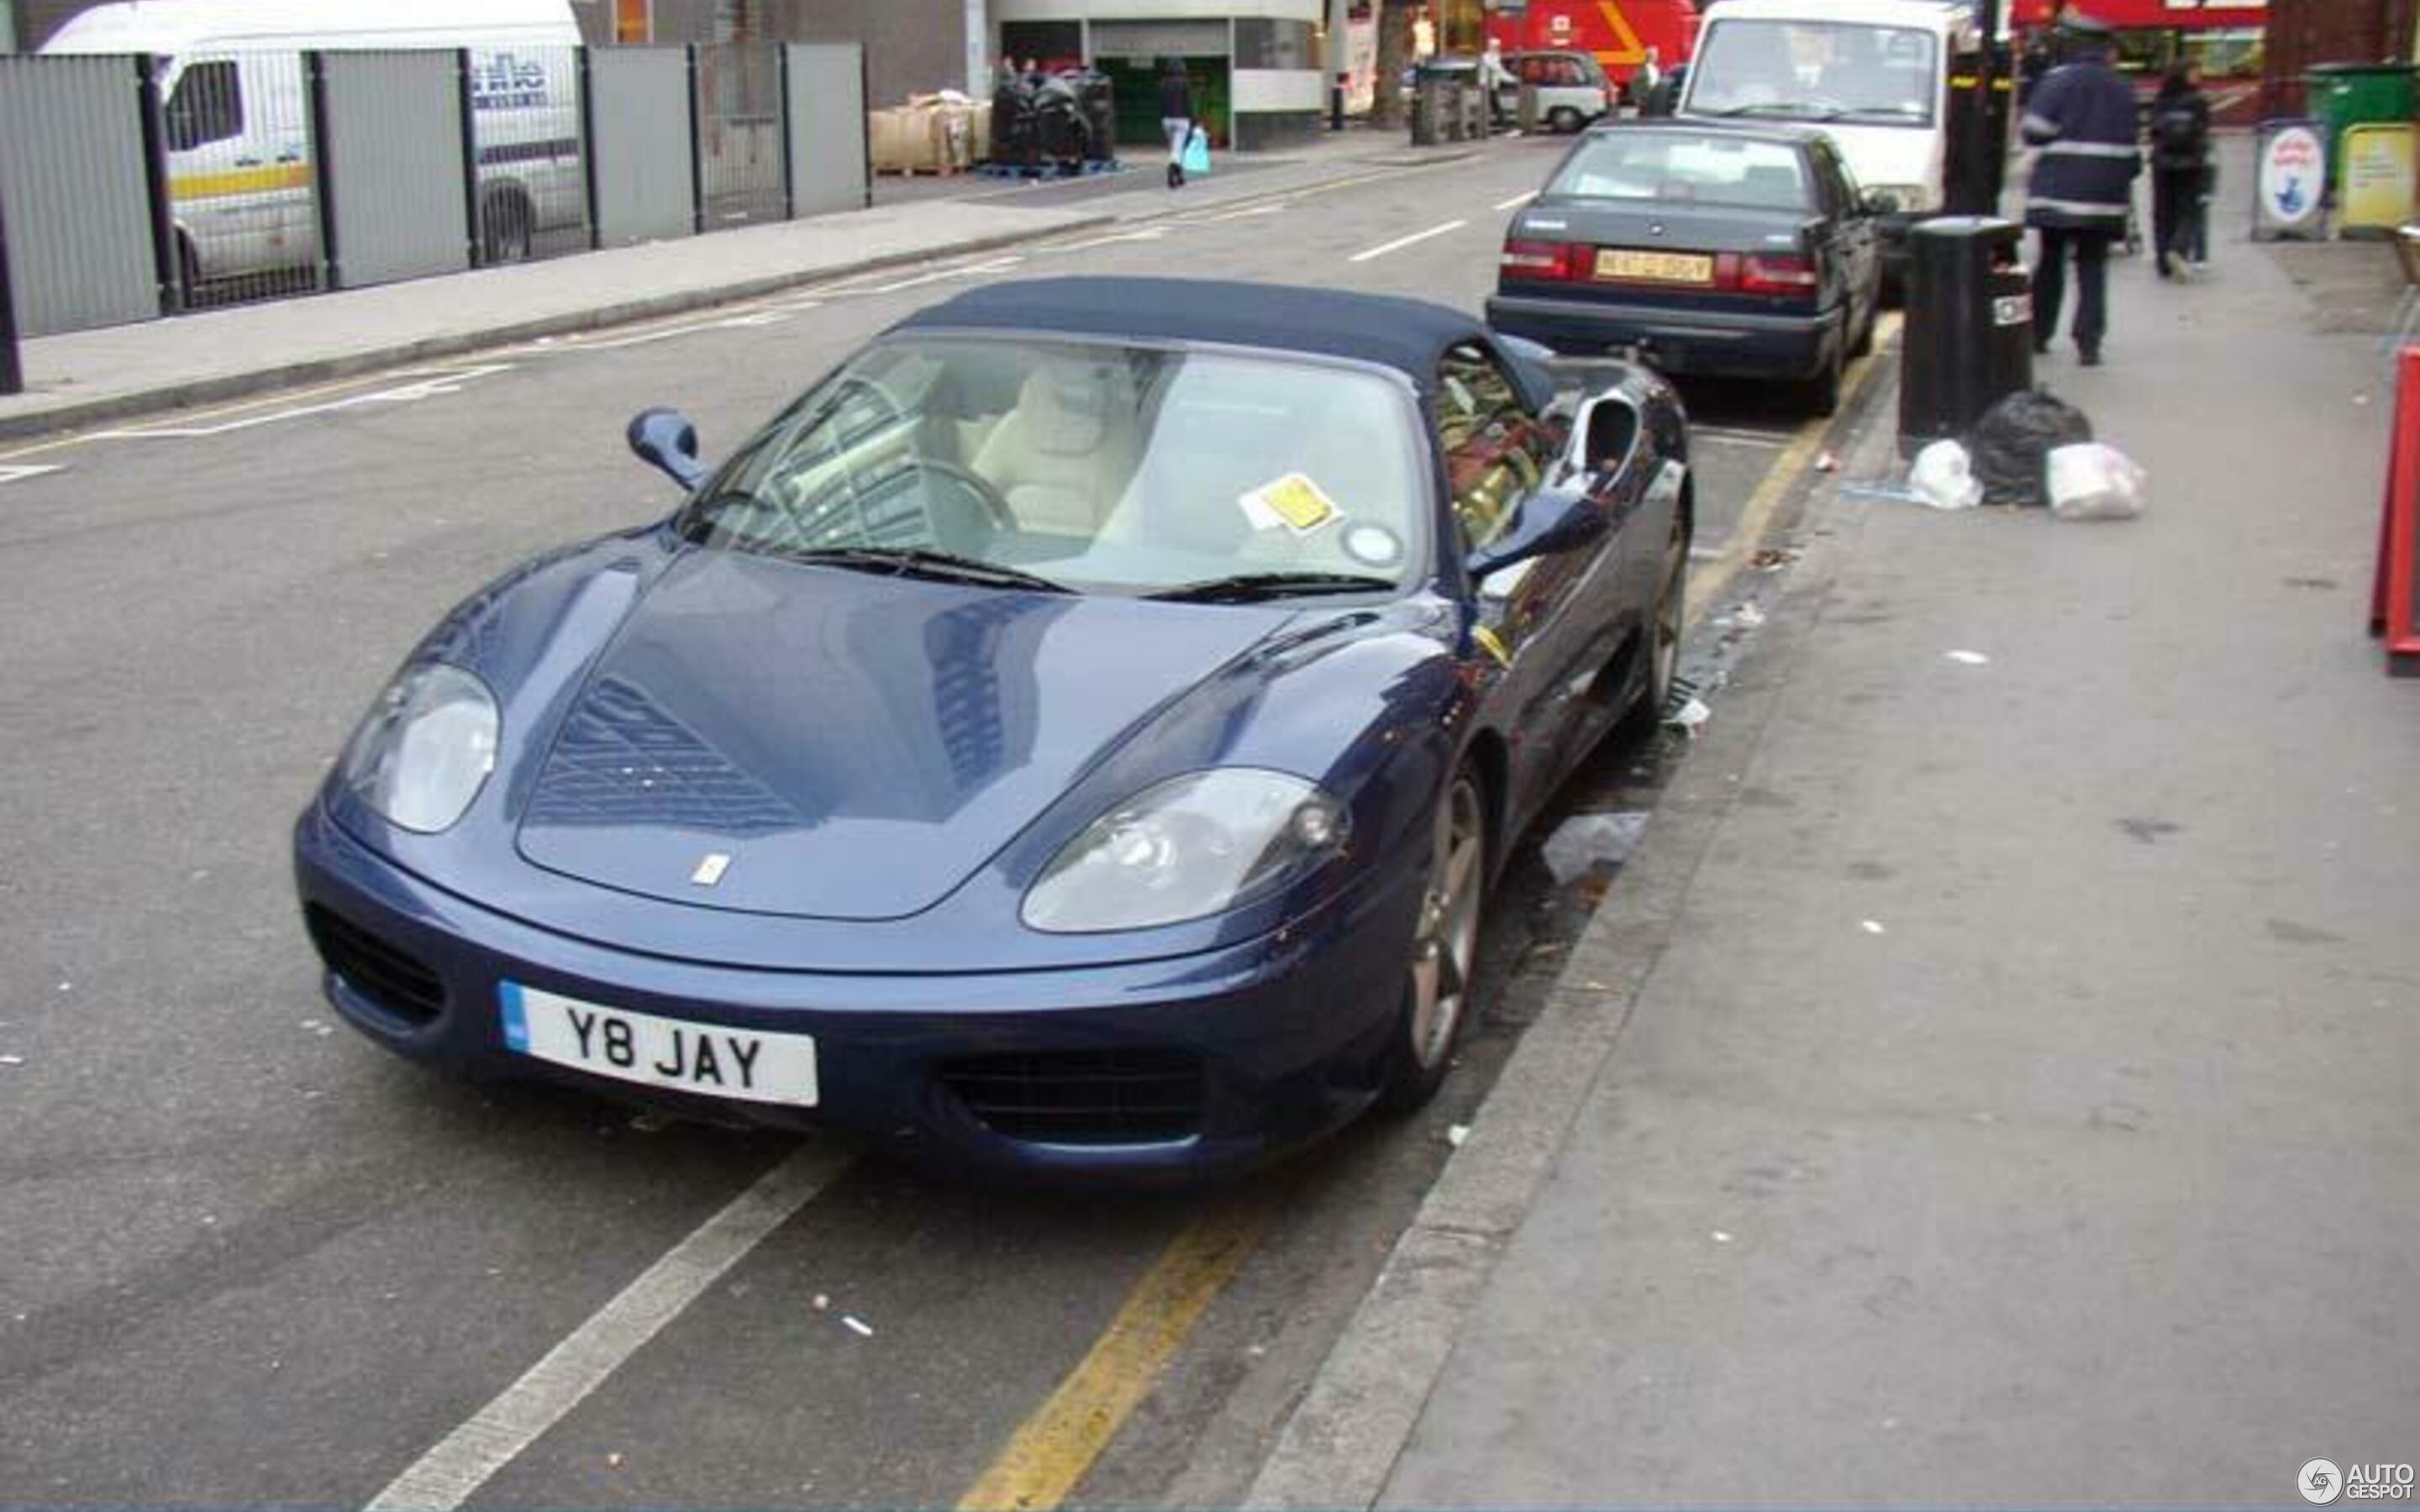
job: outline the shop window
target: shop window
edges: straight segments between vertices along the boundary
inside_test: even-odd
[[[1314,69],[1318,67],[1314,51],[1314,29],[1311,23],[1271,19],[1238,19],[1234,23],[1234,61],[1236,68],[1248,69]]]

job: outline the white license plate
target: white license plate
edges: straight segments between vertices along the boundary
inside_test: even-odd
[[[1623,281],[1703,285],[1713,284],[1715,260],[1710,255],[1622,249],[1603,248],[1596,254],[1595,275],[1601,281]]]
[[[819,1091],[815,1041],[809,1035],[737,1029],[606,1007],[508,981],[499,987],[504,1041],[512,1050],[542,1060],[628,1082],[736,1100],[811,1106],[817,1103]]]

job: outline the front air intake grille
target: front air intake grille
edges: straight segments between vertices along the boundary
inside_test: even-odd
[[[306,928],[329,969],[371,1004],[400,1021],[416,1026],[432,1022],[444,1008],[445,995],[442,980],[418,960],[317,904],[306,907]]]
[[[1154,1049],[995,1055],[965,1057],[942,1064],[939,1080],[982,1122],[1003,1136],[1031,1142],[1094,1146],[1162,1143],[1189,1137],[1202,1130],[1205,1081],[1200,1057],[1189,1052]]]

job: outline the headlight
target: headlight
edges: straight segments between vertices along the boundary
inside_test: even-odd
[[[1291,775],[1260,769],[1226,768],[1187,775],[1156,785],[1094,821],[1056,856],[1025,895],[1022,920],[1034,929],[1056,933],[1097,933],[1158,926],[1219,914],[1278,889],[1342,851],[1347,819],[1341,806],[1313,783]]]
[[[351,739],[341,764],[341,778],[369,807],[398,826],[422,833],[438,833],[456,824],[474,799],[494,765],[499,722],[496,702],[480,678],[461,669],[435,662],[406,669],[384,692]]]

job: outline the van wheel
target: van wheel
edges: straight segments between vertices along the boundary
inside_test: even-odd
[[[198,303],[202,285],[202,275],[196,248],[190,235],[179,230],[176,238],[180,307],[191,309]]]
[[[1585,123],[1578,110],[1569,106],[1561,106],[1550,112],[1548,119],[1553,130],[1559,133],[1576,132],[1583,129]]]
[[[517,193],[493,194],[483,202],[481,210],[480,247],[482,266],[528,260],[532,251],[533,217],[527,199]]]

